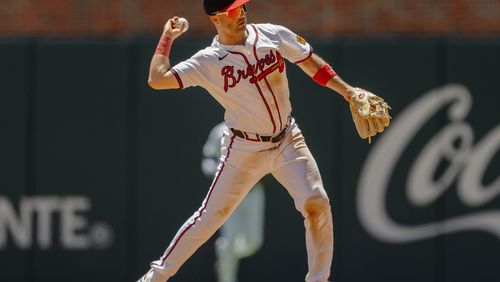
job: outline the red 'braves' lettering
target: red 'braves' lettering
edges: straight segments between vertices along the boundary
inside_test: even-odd
[[[280,53],[276,50],[276,56],[271,49],[269,53],[265,57],[258,60],[255,65],[248,65],[246,69],[240,69],[236,70],[236,76],[235,73],[234,66],[224,66],[221,71],[221,75],[224,77],[224,89],[226,93],[229,88],[233,88],[239,83],[241,79],[246,79],[251,76],[250,82],[255,83],[260,80],[264,78],[278,68],[280,73],[282,73],[284,69],[284,62],[283,58]],[[266,65],[273,65],[265,70],[264,69]]]
[[[225,78],[224,88],[227,93],[227,91],[228,87],[232,87],[231,88],[235,86],[237,82],[236,83],[236,79],[233,74],[234,74],[234,66],[225,66],[221,71],[221,76],[222,74]],[[231,79],[232,81],[230,85],[228,85],[228,80]]]

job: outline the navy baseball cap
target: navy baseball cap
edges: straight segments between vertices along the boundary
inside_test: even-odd
[[[216,13],[217,12],[224,12],[232,10],[241,6],[245,4],[251,0],[203,0],[203,4],[205,12],[208,15],[212,15]]]

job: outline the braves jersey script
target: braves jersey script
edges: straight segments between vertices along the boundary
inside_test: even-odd
[[[312,47],[301,37],[282,26],[270,24],[248,24],[246,28],[248,35],[244,45],[227,45],[221,44],[216,36],[210,46],[198,52],[189,59],[174,66],[171,70],[178,80],[181,89],[194,86],[200,86],[206,89],[225,109],[225,120],[228,127],[262,135],[272,135],[281,131],[285,127],[292,109],[289,97],[289,90],[284,59],[294,63],[299,63],[309,58],[312,53]]]

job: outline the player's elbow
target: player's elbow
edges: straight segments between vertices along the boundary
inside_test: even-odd
[[[152,89],[159,90],[172,89],[176,89],[180,88],[180,87],[174,75],[169,72],[165,74],[164,74],[160,72],[151,72],[148,78],[148,84]]]
[[[162,89],[162,84],[161,75],[159,75],[155,73],[150,73],[148,79],[148,85],[153,89],[158,90]]]
[[[161,89],[160,86],[159,82],[150,76],[148,79],[148,84],[152,89],[159,90]]]

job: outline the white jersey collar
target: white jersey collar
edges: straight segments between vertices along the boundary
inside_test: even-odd
[[[246,24],[246,30],[248,35],[245,41],[245,45],[226,45],[219,42],[219,35],[215,36],[211,45],[211,46],[219,48],[228,51],[232,50],[252,48],[256,44],[257,49],[264,47],[276,47],[268,38],[262,36],[262,34],[256,34],[257,27],[253,24]]]

